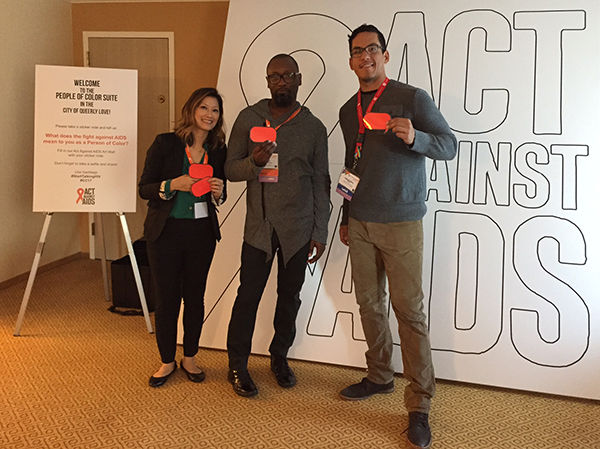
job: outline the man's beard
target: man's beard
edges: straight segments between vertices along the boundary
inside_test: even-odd
[[[278,107],[288,107],[294,104],[294,99],[289,91],[285,92],[280,93],[276,93],[273,97],[274,104]]]

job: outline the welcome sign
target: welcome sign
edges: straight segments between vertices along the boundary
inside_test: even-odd
[[[368,4],[355,0],[343,2],[325,1],[286,2],[267,0],[248,2],[231,0],[218,87],[226,97],[226,121],[230,127],[240,109],[270,95],[265,82],[266,64],[276,53],[290,53],[298,60],[303,77],[298,99],[323,121],[329,132],[330,171],[334,184],[343,167],[344,147],[338,121],[338,108],[359,89],[356,76],[349,68],[348,34],[361,23],[373,23],[387,36],[390,59],[386,69],[388,77],[423,88],[433,98],[458,138],[458,155],[453,161],[428,163],[428,213],[425,219],[424,288],[436,373],[439,378],[599,399],[600,330],[600,244],[596,192],[599,186],[600,65],[600,8],[596,1],[521,1],[486,2],[466,0],[443,2],[433,0],[407,1],[379,0]],[[330,238],[324,257],[307,274],[298,323],[298,336],[290,357],[364,367],[365,342],[352,289],[348,251],[338,238],[342,197],[333,191],[331,199]],[[229,200],[221,209],[223,240],[218,246],[207,294],[207,314],[201,345],[224,348],[228,320],[237,289],[239,261],[245,211],[244,183],[229,183]],[[253,349],[257,353],[267,353],[272,331],[276,279],[271,279],[261,305]],[[396,339],[395,368],[402,371],[395,318],[390,312],[390,323]]]
[[[136,169],[137,155],[137,70],[124,70],[37,65],[36,70],[33,212],[135,212],[137,189]]]

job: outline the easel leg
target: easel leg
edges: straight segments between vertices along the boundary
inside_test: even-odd
[[[24,316],[29,300],[37,271],[43,250],[49,226],[53,212],[46,212],[46,217],[36,251],[36,252],[28,280],[16,325],[14,332],[14,336],[19,336]]]
[[[144,292],[140,274],[132,243],[125,216],[122,212],[116,213],[120,219],[130,257],[132,267],[139,295],[142,308],[145,318],[148,330],[149,333],[153,333],[153,330],[149,316],[146,299]]]
[[[110,302],[110,299],[108,283],[108,277],[106,263],[106,248],[105,243],[103,223],[101,213],[95,213],[96,220],[95,220],[97,224],[96,231],[100,241],[100,245],[102,249],[102,255],[101,259],[102,263],[102,273],[103,277],[105,298],[107,302]]]

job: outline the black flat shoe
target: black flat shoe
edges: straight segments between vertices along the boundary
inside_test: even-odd
[[[254,396],[258,394],[258,390],[251,377],[247,369],[238,370],[234,370],[230,369],[228,375],[228,381],[232,384],[234,392],[239,395],[245,397],[250,397]]]
[[[185,372],[189,380],[196,383],[200,383],[204,381],[206,377],[204,372],[197,373],[193,373],[186,370],[183,364],[183,360],[181,360],[180,365],[181,369]]]
[[[149,386],[155,388],[159,387],[165,384],[169,377],[176,371],[177,367],[177,365],[175,361],[174,363],[174,367],[172,371],[168,374],[165,376],[159,377],[151,376],[149,380]]]

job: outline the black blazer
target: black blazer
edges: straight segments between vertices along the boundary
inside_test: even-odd
[[[147,240],[154,241],[159,237],[171,212],[175,197],[167,201],[160,198],[159,193],[160,186],[163,181],[181,176],[186,146],[180,138],[174,133],[165,133],[157,136],[147,153],[143,172],[138,186],[140,198],[148,200],[148,210],[144,225],[144,235]],[[208,152],[208,162],[213,168],[214,176],[224,180],[223,199],[226,200],[226,180],[224,172],[224,166],[227,151],[225,146]],[[216,239],[220,241],[221,237],[217,215],[217,209],[209,199],[208,204],[209,218],[213,227]]]

